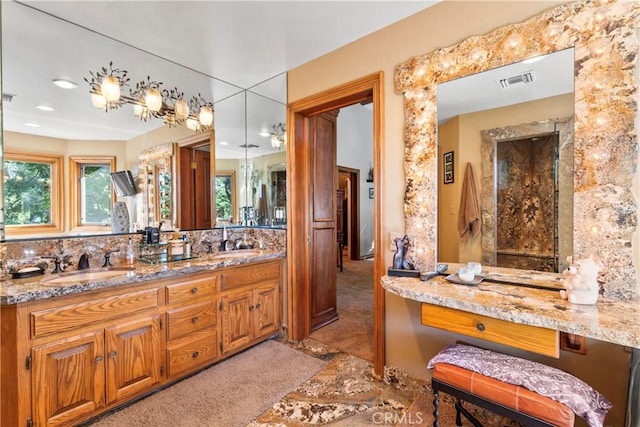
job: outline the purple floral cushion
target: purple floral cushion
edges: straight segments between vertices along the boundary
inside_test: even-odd
[[[602,427],[606,414],[612,406],[611,402],[583,381],[564,371],[536,362],[480,348],[462,344],[453,344],[444,349],[428,362],[428,367],[432,368],[436,363],[445,363],[457,366],[498,380],[507,383],[519,386],[562,403],[572,409],[575,414],[585,419],[590,427]]]

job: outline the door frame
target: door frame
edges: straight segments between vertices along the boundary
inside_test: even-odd
[[[287,301],[288,339],[298,342],[310,335],[310,267],[313,260],[308,259],[310,252],[308,247],[311,197],[309,184],[312,178],[309,166],[311,133],[306,118],[328,111],[371,100],[373,108],[374,181],[376,185],[374,196],[374,271],[373,278],[374,300],[374,362],[374,373],[379,379],[383,377],[385,357],[384,326],[385,293],[381,285],[380,280],[385,271],[384,261],[382,226],[384,222],[382,206],[384,195],[382,181],[384,142],[384,128],[382,118],[384,114],[384,72],[378,72],[290,103],[287,108],[287,159],[288,192],[287,201],[288,222],[287,231],[287,277],[288,297]]]

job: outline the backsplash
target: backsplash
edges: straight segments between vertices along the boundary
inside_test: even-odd
[[[61,258],[66,269],[76,270],[80,256],[85,253],[89,256],[89,263],[92,268],[102,266],[104,262],[104,256],[107,251],[120,250],[111,255],[111,264],[116,265],[123,265],[129,237],[133,238],[134,243],[138,244],[141,240],[141,234],[127,234],[84,237],[72,237],[32,240],[8,241],[0,245],[0,250],[2,257],[6,262],[2,269],[2,276],[19,270],[24,267],[37,266],[44,269],[48,273],[54,270],[54,259],[44,258],[49,256]],[[280,228],[227,228],[228,240],[235,242],[243,238],[245,232],[249,241],[253,242],[255,248],[279,250],[286,251],[286,229]],[[161,241],[177,238],[183,234],[187,234],[187,239],[193,242],[192,253],[206,254],[210,247],[213,252],[218,252],[222,239],[223,229],[211,229],[207,230],[172,232],[161,232]]]

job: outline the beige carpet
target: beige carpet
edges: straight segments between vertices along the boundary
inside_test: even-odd
[[[106,416],[91,424],[92,427],[164,427],[223,427],[244,426],[323,368],[327,363],[275,341],[266,341],[256,346],[211,367],[195,375],[115,413]]]
[[[310,337],[320,342],[334,347],[349,354],[357,356],[369,361],[373,361],[373,261],[352,261],[345,258],[343,272],[337,271],[337,308],[339,319],[313,332]]]

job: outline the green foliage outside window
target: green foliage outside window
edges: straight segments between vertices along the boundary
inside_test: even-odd
[[[51,164],[33,162],[4,160],[4,200],[6,225],[12,225],[51,224],[51,186],[52,168]]]
[[[82,166],[82,179],[83,183],[82,190],[82,205],[83,209],[82,220],[82,224],[107,224],[110,222],[111,210],[111,197],[110,174],[110,169],[109,165],[90,165],[86,164]]]
[[[232,181],[230,176],[216,176],[215,182],[216,192],[216,212],[217,218],[224,220],[231,220],[233,215],[232,210]]]

